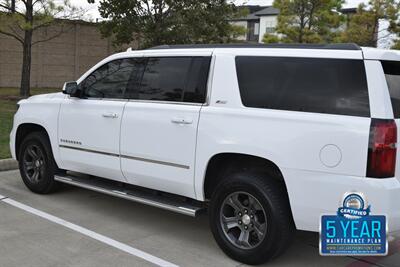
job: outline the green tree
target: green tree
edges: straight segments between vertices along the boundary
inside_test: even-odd
[[[272,34],[266,33],[265,35],[264,33],[263,40],[262,38],[263,43],[269,44],[274,43],[279,43],[280,41],[280,40],[279,36],[278,36],[274,34]]]
[[[62,18],[73,18],[82,11],[75,8],[66,0],[61,4],[56,4],[56,2],[52,0],[0,0],[0,33],[11,37],[18,41],[22,46],[23,50],[23,57],[21,78],[20,91],[20,96],[25,97],[30,95],[31,54],[32,52],[32,46],[42,42],[48,41],[57,37],[63,33],[65,29],[64,27],[60,27],[60,31],[43,36],[37,35],[35,39],[34,36],[40,29],[54,25],[55,17]]]
[[[389,28],[391,32],[395,33],[396,35],[394,42],[394,45],[390,48],[400,50],[400,1],[397,1],[397,5],[395,5],[391,14],[390,24]]]
[[[398,1],[392,0],[370,0],[368,5],[360,4],[357,10],[357,13],[351,16],[347,28],[343,33],[340,40],[344,42],[353,42],[363,46],[377,47],[378,41],[389,36],[394,33],[399,32],[399,19],[400,5]],[[379,29],[379,25],[382,20],[385,20],[389,22],[389,27],[386,29]],[[384,31],[387,33],[379,34]]]
[[[141,48],[164,44],[212,43],[228,42],[232,40],[238,29],[231,25],[228,20],[236,16],[237,9],[233,4],[229,4],[223,0],[102,0],[100,4],[99,10],[102,17],[106,19],[101,25],[100,29],[104,37],[112,36],[114,45],[129,43],[135,39],[139,39]],[[95,0],[88,0],[92,4]]]
[[[291,43],[315,43],[328,42],[332,41],[337,32],[331,29],[337,28],[341,25],[343,18],[339,11],[341,8],[344,0],[274,0],[274,7],[278,8],[280,11],[278,18],[277,32],[282,34],[281,41]]]
[[[231,42],[241,42],[239,41],[238,41],[238,37],[241,36],[246,35],[247,33],[247,29],[245,27],[237,25],[233,25],[233,23],[230,27],[232,28],[230,30],[231,34],[229,40]]]

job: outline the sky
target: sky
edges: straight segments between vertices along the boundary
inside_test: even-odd
[[[91,20],[95,21],[97,18],[101,18],[101,17],[97,9],[99,1],[100,0],[96,0],[96,4],[88,4],[87,0],[70,0],[71,4],[83,8],[88,11],[86,12],[87,16],[86,20]],[[272,5],[273,1],[274,0],[233,0],[234,3],[238,5],[246,4],[249,5]],[[347,0],[345,5],[344,3],[344,7],[357,7],[359,3],[366,2],[365,0]]]

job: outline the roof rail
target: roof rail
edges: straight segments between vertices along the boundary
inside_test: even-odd
[[[279,48],[302,49],[319,49],[340,50],[361,50],[360,46],[356,44],[352,43],[325,44],[282,44],[278,43],[274,44],[265,44],[243,43],[235,43],[233,44],[199,44],[177,45],[162,45],[149,48],[149,50],[164,49],[182,49],[205,48]]]

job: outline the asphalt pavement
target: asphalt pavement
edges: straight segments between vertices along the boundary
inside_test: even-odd
[[[65,186],[57,192],[49,195],[38,195],[31,192],[24,186],[18,171],[0,172],[0,267],[8,267],[35,266],[39,267],[78,266],[98,267],[105,266],[155,266],[159,265],[182,266],[245,266],[229,258],[218,248],[209,229],[207,216],[203,215],[198,218],[193,218],[102,194],[70,186]],[[390,254],[385,257],[321,257],[318,251],[318,234],[298,231],[294,243],[286,253],[279,258],[262,266],[347,266],[351,267],[372,266],[400,266],[400,239],[396,239],[390,243]]]

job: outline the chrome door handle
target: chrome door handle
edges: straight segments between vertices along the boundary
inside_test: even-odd
[[[194,121],[182,118],[172,118],[171,121],[172,123],[181,124],[192,124],[193,122]]]
[[[101,115],[105,118],[118,118],[118,115],[115,113],[104,113]]]

